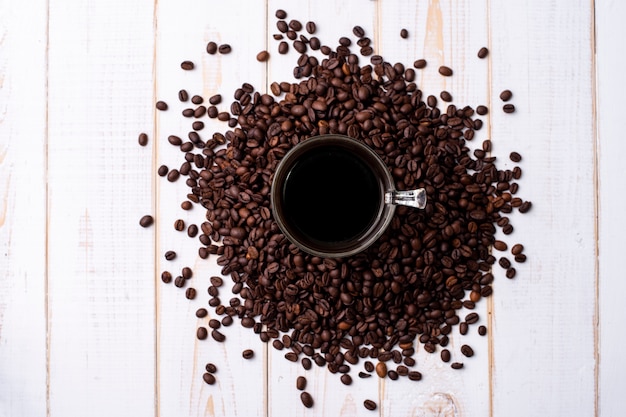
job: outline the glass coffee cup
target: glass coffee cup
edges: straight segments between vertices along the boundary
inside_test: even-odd
[[[426,204],[426,193],[424,189],[397,191],[388,168],[382,159],[366,144],[347,136],[331,134],[312,137],[304,140],[290,150],[279,163],[273,177],[270,194],[272,211],[279,228],[288,239],[306,253],[322,257],[343,258],[361,252],[372,244],[385,232],[391,221],[398,204],[423,209]]]

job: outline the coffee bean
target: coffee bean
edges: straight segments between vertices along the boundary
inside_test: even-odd
[[[404,29],[401,29],[400,33],[400,37],[404,39],[408,38],[409,35],[408,30],[403,28]]]
[[[485,115],[488,113],[488,109],[487,107],[483,105],[480,105],[476,107],[476,113],[480,115]]]
[[[312,21],[308,21],[305,26],[306,27],[306,31],[310,34],[314,34],[316,31],[316,24],[313,22]]]
[[[514,267],[510,267],[506,269],[506,271],[505,276],[510,279],[514,278],[516,274],[516,270]]]
[[[378,362],[375,367],[376,373],[380,378],[384,378],[387,374],[387,367],[385,363],[386,362]]]
[[[186,298],[190,300],[196,299],[195,298],[197,293],[195,289],[193,288],[188,288],[185,293]]]
[[[162,165],[158,167],[157,174],[162,177],[166,176],[168,173],[169,169],[166,165]]]
[[[183,61],[180,66],[184,70],[190,70],[194,69],[194,63],[190,61]]]
[[[254,356],[254,351],[250,349],[245,349],[242,353],[242,357],[245,359],[252,359]]]
[[[162,101],[157,101],[156,104],[156,108],[161,111],[166,111],[168,108],[168,106],[166,102]]]
[[[287,13],[285,10],[281,9],[277,9],[275,12],[275,17],[279,19],[284,19],[287,17]]]
[[[203,318],[207,316],[208,314],[208,313],[207,309],[203,308],[198,308],[200,309],[197,309],[195,314],[197,318]]]
[[[296,388],[301,391],[305,390],[306,388],[307,383],[307,379],[303,376],[298,376],[296,380]]]
[[[208,336],[208,332],[206,328],[204,327],[198,327],[197,331],[196,332],[196,336],[198,340],[205,340]]]
[[[139,222],[140,226],[145,228],[150,226],[154,223],[154,219],[153,216],[149,215],[146,215],[142,216]]]
[[[228,44],[220,44],[218,48],[218,52],[221,54],[228,54],[232,51],[232,47]]]
[[[510,268],[511,264],[511,263],[508,258],[504,257],[501,257],[498,262],[499,262],[499,264],[502,268],[506,269]]]
[[[207,372],[203,374],[203,379],[206,384],[211,385],[215,384],[216,380],[215,376],[212,374]]]
[[[285,41],[283,41],[279,43],[278,50],[279,54],[287,54],[289,50],[289,44]],[[277,95],[281,92],[279,90],[278,92],[274,92],[275,95]]]
[[[521,263],[525,262],[527,258],[525,254],[521,253],[517,255],[516,254],[514,258],[516,262]]]
[[[516,152],[511,152],[509,156],[510,160],[516,163],[521,161],[522,158],[520,154]]]
[[[461,322],[459,326],[459,331],[461,335],[466,335],[468,332],[468,324],[465,322]]]
[[[507,249],[507,245],[505,242],[498,240],[496,240],[493,245],[494,248],[499,251],[506,251]]]
[[[205,366],[205,370],[209,373],[213,374],[217,372],[217,367],[215,364],[211,363],[207,363]]]
[[[312,408],[314,404],[314,402],[312,396],[307,392],[305,391],[300,394],[300,398],[303,405],[307,408]]]
[[[224,342],[226,338],[224,334],[215,329],[214,328],[211,332],[211,335],[214,340],[218,342]]]
[[[482,59],[486,57],[489,53],[489,52],[488,48],[484,47],[481,47],[478,52],[477,54],[478,58]]]
[[[451,357],[450,351],[447,349],[443,349],[440,354],[441,358],[442,361],[447,363],[448,362],[450,361]]]
[[[263,50],[258,53],[256,57],[257,61],[262,62],[264,62],[268,60],[270,56],[269,52],[265,50]]]
[[[354,26],[352,30],[353,33],[356,37],[361,38],[365,35],[365,33],[364,29],[360,26],[356,25],[358,26]]]
[[[364,407],[368,410],[372,411],[377,409],[377,403],[373,401],[368,399],[364,401]]]
[[[482,336],[486,335],[487,334],[487,330],[486,326],[482,325],[478,327],[478,334]]]
[[[415,61],[414,60],[413,66],[417,69],[422,69],[426,67],[427,63],[428,62],[424,59],[419,59]]]
[[[461,352],[464,356],[469,357],[473,356],[474,354],[474,352],[472,348],[468,345],[465,344],[461,346]]]
[[[340,377],[341,382],[345,385],[351,385],[352,383],[352,379],[350,375],[346,374],[345,374]]]
[[[169,251],[165,252],[164,256],[166,260],[170,261],[176,258],[176,252],[174,251]]]
[[[524,246],[523,245],[518,243],[518,244],[513,245],[511,249],[511,253],[514,255],[518,255],[522,253],[524,248]]]
[[[165,283],[171,283],[173,278],[171,273],[167,271],[163,271],[161,275],[161,280]]]
[[[452,101],[452,97],[450,93],[446,91],[442,91],[440,94],[441,99],[446,102],[450,102]]]
[[[511,113],[515,112],[515,106],[512,104],[505,104],[503,107],[503,111],[506,113]]]
[[[420,372],[416,371],[410,371],[408,374],[408,378],[413,381],[418,381],[422,379],[422,375]]]
[[[218,50],[218,44],[213,41],[209,41],[207,44],[206,49],[207,53],[211,54],[215,54]]]
[[[505,102],[509,101],[512,97],[512,92],[509,90],[503,90],[500,94],[499,96],[501,100]]]
[[[446,66],[440,66],[438,70],[439,73],[444,76],[449,76],[453,75],[453,70],[450,68]]]
[[[148,135],[145,133],[140,133],[138,137],[138,142],[140,146],[146,146],[148,143]]]
[[[455,362],[451,364],[451,368],[454,369],[462,369],[464,365],[460,362]]]

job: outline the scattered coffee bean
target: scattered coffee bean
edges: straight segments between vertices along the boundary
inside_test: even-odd
[[[194,69],[194,63],[190,61],[183,61],[180,66],[184,70],[190,70]]]
[[[489,51],[487,47],[481,47],[478,52],[477,54],[478,58],[482,59],[486,57],[489,53]]]
[[[218,48],[218,52],[221,54],[228,54],[232,51],[232,47],[228,44],[220,44]]]
[[[362,38],[365,34],[365,33],[364,29],[360,26],[356,25],[358,26],[354,26],[352,31],[355,36],[359,38]]]
[[[307,383],[307,379],[303,376],[298,376],[296,380],[296,388],[301,391],[305,390],[306,388]]]
[[[494,248],[499,251],[506,251],[507,249],[507,245],[505,242],[498,240],[496,240],[493,245]]]
[[[162,177],[166,176],[168,174],[169,170],[169,169],[166,165],[162,165],[158,167],[157,174]]]
[[[305,391],[300,394],[301,401],[303,405],[307,408],[312,408],[314,404],[314,402],[312,396],[307,392]]]
[[[418,381],[422,379],[422,375],[420,372],[416,371],[410,371],[408,374],[408,378],[413,381]]]
[[[242,353],[242,357],[245,359],[252,359],[254,356],[254,351],[250,349],[245,349]]]
[[[506,269],[505,276],[510,279],[514,278],[516,274],[516,270],[514,267],[510,267]]]
[[[524,248],[524,246],[523,245],[518,243],[518,244],[513,245],[511,249],[511,253],[514,255],[518,255],[522,253]]]
[[[285,10],[281,9],[277,9],[275,13],[275,17],[279,19],[284,19],[287,17],[287,13]]]
[[[257,61],[262,62],[264,62],[268,60],[270,56],[269,52],[265,50],[263,50],[258,53],[256,57]]]
[[[208,330],[204,327],[198,327],[196,332],[196,336],[198,340],[205,340],[208,336]]]
[[[428,62],[424,59],[419,59],[415,61],[414,60],[413,66],[417,69],[422,69],[426,67],[427,63]]]
[[[167,271],[163,271],[161,274],[161,278],[162,282],[166,283],[171,283],[173,278],[171,273]]]
[[[441,75],[446,76],[452,76],[453,74],[453,70],[450,68],[446,66],[440,66],[438,70]]]
[[[207,44],[206,49],[207,53],[211,54],[215,54],[218,50],[218,44],[213,41],[209,41]]]
[[[511,152],[509,156],[510,160],[517,163],[518,162],[520,162],[522,158],[520,154],[516,152]]]
[[[403,28],[400,32],[400,37],[404,39],[407,39],[409,35],[409,33],[407,29]]]
[[[138,137],[138,142],[140,146],[146,146],[148,143],[148,135],[145,133],[140,133]]]
[[[476,113],[480,115],[484,115],[488,114],[488,109],[487,107],[483,105],[480,105],[476,107]]]
[[[162,101],[157,101],[156,104],[156,108],[161,111],[166,111],[168,108],[168,106],[166,102]]]
[[[198,309],[197,309],[195,314],[197,318],[203,318],[207,316],[208,314],[208,312],[206,308],[200,308]]]
[[[385,363],[386,362],[378,362],[375,367],[376,373],[380,378],[384,378],[387,374],[387,367]]]
[[[482,325],[478,327],[478,334],[482,336],[485,336],[487,334],[487,330],[486,326]]]
[[[462,369],[464,365],[460,362],[455,362],[451,364],[451,368],[454,369]]]
[[[440,354],[441,360],[446,363],[450,361],[451,357],[450,351],[447,349],[443,349]]]
[[[176,258],[176,252],[174,251],[169,251],[165,252],[164,256],[166,260],[170,261]]]
[[[509,101],[512,97],[512,92],[509,90],[503,90],[500,94],[499,96],[501,100],[505,102]]]
[[[450,93],[446,91],[442,91],[440,94],[441,99],[445,102],[450,102],[452,101],[452,97]]]
[[[213,374],[206,372],[208,373],[204,373],[202,378],[206,384],[211,385],[215,384],[216,380],[215,376]]]
[[[373,401],[368,399],[364,401],[364,407],[369,410],[372,411],[377,409],[377,403]]]
[[[503,111],[506,113],[511,113],[515,112],[515,106],[512,104],[505,104],[503,107]]]
[[[473,356],[474,354],[474,352],[472,348],[468,345],[465,344],[461,346],[461,352],[464,356],[469,357]]]
[[[153,216],[149,215],[146,215],[142,216],[139,222],[140,226],[145,228],[150,226],[154,223],[154,219]]]
[[[211,333],[211,335],[214,340],[218,342],[223,342],[226,338],[226,336],[217,330],[215,329],[213,329]]]
[[[308,21],[305,26],[306,27],[306,31],[310,34],[314,34],[316,31],[316,24],[313,22],[312,21]]]

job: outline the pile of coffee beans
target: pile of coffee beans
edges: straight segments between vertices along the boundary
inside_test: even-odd
[[[234,281],[230,302],[221,300],[222,277],[211,277],[209,305],[222,320],[212,319],[198,331],[198,339],[226,340],[219,328],[236,320],[278,350],[286,350],[285,358],[310,369],[313,363],[339,375],[346,386],[353,382],[349,372],[362,361],[358,377],[423,379],[413,357],[420,344],[429,353],[437,352],[446,364],[453,355],[446,347],[454,325],[464,334],[480,319],[477,313],[461,314],[462,309],[472,310],[480,300],[493,294],[494,264],[505,268],[507,278],[513,278],[517,271],[508,257],[495,255],[508,249],[508,244],[495,238],[498,227],[506,236],[514,232],[508,214],[514,211],[527,213],[532,203],[516,196],[522,171],[518,165],[511,169],[498,169],[489,139],[473,150],[467,145],[484,124],[478,116],[488,114],[487,106],[470,107],[448,104],[440,108],[436,96],[425,96],[415,82],[416,72],[428,65],[425,59],[417,59],[411,67],[387,61],[373,52],[371,41],[359,25],[351,30],[356,39],[342,36],[333,47],[315,37],[316,23],[288,20],[286,11],[276,11],[278,54],[298,51],[293,73],[296,81],[274,81],[266,94],[244,81],[236,91],[229,111],[217,110],[222,95],[211,96],[208,108],[200,96],[181,114],[192,121],[187,141],[171,134],[167,141],[184,152],[184,161],[178,170],[161,166],[157,173],[173,182],[183,175],[189,188],[188,200],[180,206],[187,210],[193,203],[206,209],[206,222],[188,226],[188,236],[198,238],[200,258],[215,257],[223,275]],[[343,259],[322,258],[303,253],[283,236],[273,218],[269,196],[272,177],[281,158],[294,146],[309,137],[330,133],[343,134],[364,142],[381,156],[392,173],[397,190],[425,188],[429,200],[424,211],[399,206],[388,230],[374,245],[362,253]],[[223,120],[229,127],[208,136],[199,134],[205,117]],[[305,391],[306,379],[296,381],[304,406],[313,407],[313,396]],[[522,244],[514,244],[510,252],[516,262],[526,261]],[[208,42],[207,53],[229,53],[231,47]],[[183,288],[192,275],[189,271],[174,282]],[[463,344],[459,352],[467,358],[475,354],[471,347]],[[453,77],[453,68],[439,66],[440,76]],[[267,50],[255,57],[262,62],[272,58]],[[211,385],[215,379],[209,368],[203,378]],[[163,271],[163,283],[172,282],[172,273]],[[439,95],[445,103],[453,100],[449,91]],[[373,411],[378,405],[367,399],[363,406]],[[170,106],[159,100],[155,108],[166,111]],[[509,156],[515,164],[522,160],[516,151]],[[178,97],[185,103],[190,96],[182,89]],[[187,71],[195,67],[190,60],[180,66]],[[140,225],[148,227],[153,218],[143,217]],[[487,48],[479,49],[478,58],[488,57]],[[508,90],[500,96],[505,102],[513,96]],[[182,219],[175,224],[176,231],[185,229]],[[196,312],[199,318],[208,316],[205,308]],[[463,362],[451,362],[453,369],[463,368]],[[488,328],[480,326],[477,333],[485,335]],[[508,103],[503,110],[509,113],[515,108]],[[177,255],[168,250],[166,260]],[[360,51],[352,52],[353,40]],[[404,28],[401,37],[409,36]]]

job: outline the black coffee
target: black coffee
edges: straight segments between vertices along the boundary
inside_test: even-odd
[[[312,149],[298,159],[285,181],[282,195],[287,221],[291,227],[308,240],[323,242],[340,242],[355,239],[370,227],[378,215],[382,200],[380,182],[365,162],[353,152],[337,146],[325,146]]]

